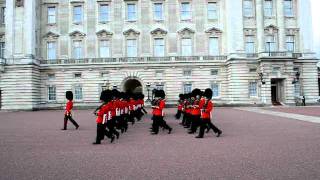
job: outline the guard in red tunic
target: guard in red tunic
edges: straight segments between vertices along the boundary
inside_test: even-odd
[[[94,111],[95,115],[97,115],[96,121],[97,125],[97,130],[96,141],[92,144],[101,144],[101,141],[104,137],[104,135],[111,139],[111,144],[114,140],[114,137],[110,131],[106,130],[106,125],[109,120],[110,122],[111,116],[111,110],[112,104],[110,103],[111,99],[111,94],[110,90],[106,90],[101,92],[100,101],[102,101],[102,105],[98,108],[97,108],[95,112]]]
[[[215,126],[211,121],[211,115],[214,106],[212,100],[211,102],[212,94],[212,90],[208,88],[209,89],[206,89],[204,93],[205,99],[204,105],[202,106],[201,111],[201,122],[200,131],[198,136],[195,137],[198,138],[203,138],[205,129],[208,127],[214,131],[217,135],[218,138],[221,135],[222,131]]]
[[[191,128],[189,132],[189,134],[192,134],[196,132],[201,123],[200,118],[201,112],[200,107],[201,109],[200,98],[202,94],[202,93],[200,89],[194,89],[192,92],[192,96],[193,102],[191,108],[191,116],[192,121]]]
[[[69,119],[72,123],[73,123],[77,130],[79,127],[79,126],[76,121],[72,118],[73,101],[73,95],[72,91],[67,91],[66,94],[66,98],[68,101],[66,104],[64,116],[64,126],[62,130],[67,130],[67,123]]]
[[[163,111],[165,107],[165,92],[162,90],[160,90],[155,92],[155,98],[153,102],[152,101],[153,117],[152,116],[153,123],[152,134],[158,134],[159,130],[159,127],[161,127],[168,130],[169,131],[168,134],[170,134],[172,130],[172,128],[168,125],[164,119],[164,111]]]

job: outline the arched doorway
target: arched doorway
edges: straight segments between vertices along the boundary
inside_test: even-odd
[[[143,91],[141,82],[136,79],[128,79],[124,82],[123,89],[126,92],[138,93],[142,93]]]

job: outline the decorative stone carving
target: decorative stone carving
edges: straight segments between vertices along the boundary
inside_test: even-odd
[[[268,34],[274,34],[278,32],[278,28],[274,25],[270,25],[266,27],[265,28],[265,33]]]
[[[133,36],[137,36],[141,33],[133,29],[129,29],[125,31],[122,33],[126,36],[135,35]]]
[[[286,29],[286,35],[297,35],[299,31],[299,29],[297,28],[289,28],[291,29]]]
[[[16,0],[16,4],[15,2],[16,6],[17,7],[23,7],[24,5],[24,0]]]
[[[84,38],[82,37],[86,36],[86,34],[76,30],[76,31],[71,32],[69,35],[74,38]]]
[[[162,35],[162,36],[167,34],[167,31],[164,30],[160,28],[155,28],[157,29],[152,30],[150,33],[155,36],[156,35]]]
[[[55,39],[59,37],[59,35],[50,31],[44,35],[44,38],[50,39],[49,38]]]
[[[249,36],[255,36],[256,34],[256,29],[254,28],[250,28],[248,29],[244,29],[244,35]]]
[[[178,31],[178,33],[182,35],[193,34],[196,32],[189,28],[184,28]]]
[[[210,28],[207,30],[205,32],[211,35],[218,36],[222,34],[222,31],[220,29],[213,27],[211,28]]]
[[[107,38],[113,35],[113,33],[104,29],[101,30],[96,33],[96,35],[100,38]]]

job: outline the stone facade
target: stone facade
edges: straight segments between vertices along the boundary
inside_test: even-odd
[[[65,102],[64,92],[68,90],[77,91],[76,106],[97,105],[101,88],[112,88],[125,89],[128,81],[137,80],[141,85],[140,89],[147,95],[154,88],[163,88],[167,93],[168,103],[175,103],[179,94],[187,90],[189,86],[203,89],[214,86],[216,92],[214,100],[217,104],[234,105],[244,104],[269,105],[273,103],[295,104],[298,95],[305,96],[307,103],[316,103],[319,96],[317,61],[312,52],[312,37],[309,0],[292,0],[290,17],[285,11],[288,6],[283,0],[273,0],[271,6],[271,15],[266,16],[266,2],[262,0],[251,0],[252,8],[246,0],[105,0],[27,0],[21,1],[1,0],[0,7],[6,7],[5,25],[0,26],[0,41],[5,42],[5,56],[0,63],[0,75],[1,109],[36,109],[62,107]],[[160,39],[163,44],[163,53],[160,58],[156,54],[156,39]],[[108,50],[107,57],[102,57],[101,46],[101,42],[107,42]],[[133,41],[137,56],[128,58],[130,46]],[[155,4],[161,4],[161,19],[156,19]],[[253,52],[248,53],[247,40],[250,36],[253,40]],[[186,55],[186,47],[183,43],[184,38],[191,41],[190,52]],[[288,36],[292,37],[294,44],[292,51],[288,51]],[[107,8],[105,21],[101,20],[102,5]],[[267,37],[274,37],[275,43],[266,42]],[[129,14],[129,3],[135,10]],[[210,40],[216,41],[213,48]],[[243,12],[249,10],[249,15]],[[265,49],[269,45],[269,50]]]

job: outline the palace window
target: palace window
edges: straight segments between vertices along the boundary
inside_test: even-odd
[[[208,19],[210,20],[214,20],[218,19],[218,12],[217,3],[215,2],[209,2],[208,5],[207,14],[208,12]]]
[[[48,7],[47,10],[47,18],[48,24],[55,24],[56,22],[56,7]]]
[[[164,74],[164,70],[156,70],[155,73],[155,77],[158,78],[162,78]]]
[[[82,49],[82,41],[80,40],[74,40],[73,43],[73,58],[78,59],[79,59],[83,58]]]
[[[165,54],[165,48],[164,39],[162,38],[155,38],[154,41],[154,56],[157,57],[163,57]]]
[[[296,36],[291,35],[287,35],[286,38],[286,48],[288,52],[294,52],[295,48],[295,39],[294,41],[295,37]]]
[[[110,42],[107,40],[100,40],[99,45],[99,54],[101,58],[105,58],[110,57]]]
[[[5,42],[0,42],[0,58],[4,58],[5,56]]]
[[[163,19],[163,3],[154,3],[154,20],[158,21],[162,21]]]
[[[188,77],[190,77],[192,74],[192,70],[184,70],[183,72],[183,76]]]
[[[291,0],[284,0],[284,13],[286,17],[292,17],[294,15],[293,12],[293,1]]]
[[[217,76],[219,71],[216,69],[212,69],[210,72],[211,75],[213,76]]]
[[[54,86],[48,86],[48,100],[51,101],[55,101],[56,99],[56,87]]]
[[[127,39],[127,57],[137,57],[137,40],[135,39]]]
[[[249,85],[249,96],[252,97],[257,97],[257,82],[250,82]]]
[[[192,84],[190,83],[185,83],[183,86],[183,93],[185,94],[193,92],[192,91]]]
[[[81,5],[76,5],[78,6],[74,6],[73,9],[73,23],[77,24],[81,24],[82,23],[83,13],[83,9]]]
[[[265,46],[266,52],[275,52],[277,48],[277,45],[275,40],[275,36],[273,35],[270,35],[266,36]]]
[[[6,13],[5,9],[7,9],[5,7],[1,7],[0,11],[1,9],[0,16],[0,22],[1,24],[5,24],[5,13],[6,15],[5,11]]]
[[[109,15],[110,11],[109,6],[108,4],[100,4],[99,7],[99,22],[101,23],[108,22],[109,20]]]
[[[130,21],[136,21],[137,19],[137,15],[136,4],[132,3],[128,3],[127,6],[127,20]]]
[[[245,49],[247,54],[251,54],[255,53],[255,43],[254,36],[248,35],[245,37],[246,42],[245,43]]]
[[[181,41],[181,55],[184,56],[191,56],[192,54],[192,42],[191,38],[183,38]]]
[[[75,100],[82,100],[83,98],[83,90],[81,85],[76,85],[74,89],[75,91]]]
[[[213,83],[212,82],[211,87],[213,93],[212,96],[213,98],[221,96],[220,95],[220,85],[217,83]]]
[[[209,40],[209,55],[214,56],[218,56],[220,54],[219,51],[219,41],[218,37],[210,37]]]
[[[253,5],[253,1],[251,0],[244,0],[243,3],[243,13],[245,17],[252,17],[254,16]]]
[[[181,5],[180,13],[181,17],[181,20],[191,20],[191,6],[189,2],[182,2]]]
[[[74,76],[74,78],[79,79],[83,76],[82,75],[81,73],[75,73]]]
[[[264,15],[265,17],[269,17],[273,16],[273,1],[271,0],[265,0],[264,3]]]
[[[56,54],[57,56],[56,49],[56,42],[52,41],[48,42],[47,43],[47,59],[50,60],[56,59]]]
[[[51,73],[47,75],[48,80],[50,81],[55,79],[55,74]]]

